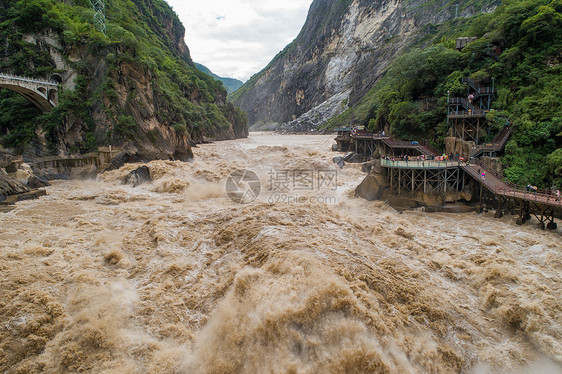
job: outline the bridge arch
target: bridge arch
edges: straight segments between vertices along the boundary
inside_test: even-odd
[[[50,81],[55,82],[58,84],[62,84],[63,83],[63,79],[62,75],[61,75],[57,73],[52,73],[50,77]]]
[[[49,101],[53,106],[57,106],[58,104],[58,90],[56,89],[50,89],[47,96]]]
[[[0,74],[0,88],[5,88],[21,95],[37,107],[45,114],[58,104],[58,86],[56,82],[45,81],[31,78],[2,74]]]

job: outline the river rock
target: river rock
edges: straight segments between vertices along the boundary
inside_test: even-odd
[[[21,193],[28,192],[29,190],[24,184],[11,177],[6,173],[4,169],[0,169],[0,201],[4,201],[8,196]]]
[[[362,164],[362,172],[369,173],[370,173],[371,170],[373,165],[372,164],[371,162],[366,162]]]
[[[333,158],[333,162],[341,169],[345,166],[345,162],[343,157],[339,156],[337,156]]]
[[[21,161],[9,161],[5,166],[5,168],[4,168],[7,173],[13,173],[17,172],[21,163]]]
[[[128,184],[134,187],[146,182],[151,181],[150,171],[147,166],[142,166],[132,171],[123,179],[122,184]]]
[[[53,168],[48,168],[36,170],[34,171],[34,175],[39,178],[43,180],[71,180],[70,172],[70,168],[66,167],[57,169]]]
[[[365,160],[365,156],[360,154],[354,153],[352,153],[352,155],[346,158],[343,160],[349,163],[361,163]]]
[[[420,205],[416,200],[408,197],[402,196],[393,195],[388,197],[388,201],[389,205],[393,207],[395,209],[401,212],[405,210],[408,210],[418,208]]]
[[[347,152],[343,158],[344,161],[349,162],[347,161],[353,157],[355,153],[353,152]]]
[[[132,145],[127,145],[123,151],[122,151],[114,157],[109,165],[105,168],[104,172],[118,169],[122,167],[125,163],[145,162],[146,161],[142,155],[136,147]]]
[[[374,173],[369,173],[365,178],[357,187],[355,190],[355,196],[363,198],[369,201],[380,199],[388,188],[389,186],[384,176]]]
[[[33,177],[33,172],[31,168],[28,164],[24,163],[20,163],[19,167],[15,172],[10,174],[10,176],[14,178],[20,182],[24,184],[26,184],[28,180],[32,175]]]
[[[33,188],[39,188],[46,187],[51,185],[48,181],[42,178],[41,178],[34,175],[30,176],[27,182],[28,187]]]

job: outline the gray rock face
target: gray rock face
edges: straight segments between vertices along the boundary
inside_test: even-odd
[[[128,184],[134,187],[146,182],[151,181],[150,171],[147,166],[142,166],[132,171],[123,179],[122,184]]]
[[[33,175],[29,177],[27,184],[30,188],[34,188],[35,189],[50,186],[51,184],[46,180],[42,178]]]
[[[357,187],[355,191],[355,196],[360,197],[369,201],[377,200],[382,198],[383,194],[387,191],[388,187],[388,183],[382,175],[374,173],[369,173],[365,178]]]
[[[382,76],[393,58],[431,31],[430,24],[438,24],[455,17],[456,8],[455,3],[445,0],[313,0],[306,23],[297,38],[273,59],[265,69],[250,79],[234,98],[234,102],[247,112],[250,126],[256,128],[265,124],[278,123],[285,132],[310,132],[330,118],[358,102]],[[483,4],[461,3],[459,7],[459,17],[465,17],[480,12],[491,11],[499,4],[499,0],[486,0]]]
[[[378,164],[380,167],[380,160],[371,160],[373,161],[364,162],[362,165],[362,171],[366,173],[370,173],[373,168],[374,167]]]
[[[125,149],[118,154],[113,158],[111,162],[104,171],[109,171],[113,170],[118,169],[124,165],[125,163],[142,162],[148,161],[151,158],[147,158],[139,152],[139,150],[134,146],[129,146],[125,147]]]
[[[345,162],[343,157],[339,156],[333,158],[333,162],[341,169],[345,166]]]
[[[361,163],[365,160],[365,156],[353,152],[349,152],[344,158],[344,161],[350,163]]]
[[[10,177],[4,170],[5,169],[0,169],[0,201],[4,201],[8,196],[21,193],[28,192],[29,190],[25,185],[18,181]]]

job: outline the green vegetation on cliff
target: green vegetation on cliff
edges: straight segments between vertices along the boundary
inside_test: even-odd
[[[389,128],[394,136],[406,139],[428,139],[436,145],[442,145],[448,130],[446,122],[447,104],[447,91],[452,96],[466,96],[466,88],[459,80],[466,75],[490,85],[493,77],[499,98],[492,104],[493,111],[488,116],[491,129],[488,141],[509,117],[515,131],[507,145],[503,159],[506,176],[513,182],[524,185],[530,183],[546,187],[553,185],[562,186],[562,152],[560,148],[562,132],[562,79],[560,61],[562,57],[562,0],[529,0],[521,1],[507,0],[493,12],[462,20],[457,19],[435,27],[431,35],[424,41],[425,47],[411,50],[393,61],[384,78],[363,98],[362,102],[331,120],[330,125],[358,122],[367,125],[374,130]],[[455,37],[475,36],[480,38],[459,51],[455,50]]]
[[[231,125],[227,117],[243,118],[237,109],[225,103],[226,93],[221,83],[196,68],[183,41],[184,29],[177,16],[164,0],[106,0],[107,38],[94,28],[92,4],[89,0],[64,1],[60,0],[19,0],[0,2],[0,40],[6,48],[0,59],[0,72],[46,78],[58,70],[47,46],[41,40],[52,37],[59,46],[58,53],[64,56],[66,63],[78,74],[75,90],[66,90],[59,97],[59,106],[46,115],[42,115],[31,105],[9,91],[0,90],[0,135],[4,146],[13,147],[25,144],[37,136],[35,131],[41,128],[52,147],[58,147],[69,121],[79,126],[82,139],[76,147],[83,151],[105,144],[116,144],[139,136],[138,123],[140,116],[133,113],[135,108],[142,107],[138,83],[151,88],[155,115],[159,123],[169,126],[179,134],[187,134],[196,140],[219,133]],[[103,126],[91,120],[95,114],[106,122]],[[127,88],[124,96],[116,87]],[[29,35],[35,37],[30,43]]]

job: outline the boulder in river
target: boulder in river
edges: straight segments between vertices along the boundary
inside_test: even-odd
[[[343,160],[347,162],[352,156],[353,158],[354,152],[348,152],[344,155],[346,156],[343,156]]]
[[[47,180],[37,176],[33,175],[31,176],[30,176],[27,182],[28,187],[33,188],[39,188],[46,187],[51,185]]]
[[[110,163],[105,169],[104,171],[108,171],[115,170],[120,168],[127,163],[142,162],[146,161],[137,148],[131,145],[127,145],[124,150],[115,156]]]
[[[365,160],[365,156],[363,155],[352,152],[348,152],[344,157],[344,161],[350,163],[361,163]]]
[[[345,166],[345,162],[343,157],[339,156],[337,156],[333,158],[333,162],[341,169]]]
[[[135,187],[143,183],[151,181],[150,171],[147,166],[142,166],[134,170],[133,170],[123,179],[122,184],[129,184]]]
[[[380,174],[374,173],[369,173],[365,178],[357,187],[355,190],[355,196],[363,198],[369,201],[381,199],[383,195],[387,190],[389,186],[388,182],[385,177]]]
[[[4,170],[5,169],[0,169],[0,201],[4,201],[8,196],[21,193],[28,192],[29,190],[27,186],[13,178],[8,175]]]

